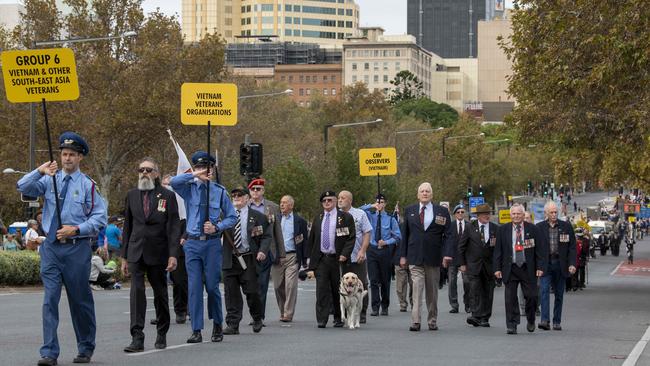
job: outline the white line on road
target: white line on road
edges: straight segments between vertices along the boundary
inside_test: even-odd
[[[168,350],[175,349],[195,345],[200,343],[186,343],[184,344],[177,345],[171,346],[169,346],[164,349],[156,349],[142,352],[132,353],[128,353],[127,356],[140,356],[145,355],[152,354],[165,351]],[[201,343],[212,343],[209,341],[204,341]]]
[[[650,325],[646,330],[645,334],[643,336],[637,343],[626,359],[622,366],[634,366],[636,365],[646,346],[650,340]]]
[[[612,276],[617,272],[620,267],[624,262],[625,261],[621,261],[615,268],[611,273],[610,271],[610,276]]]

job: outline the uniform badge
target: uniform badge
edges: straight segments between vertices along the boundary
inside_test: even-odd
[[[158,202],[158,211],[161,212],[166,212],[166,200],[164,199],[160,199]]]
[[[522,246],[526,249],[535,247],[535,243],[534,239],[530,238],[532,239],[528,239],[524,240],[524,245]]]
[[[496,244],[496,239],[497,238],[493,237],[491,238],[490,239],[490,247],[494,247]]]
[[[560,241],[562,243],[567,243],[571,240],[569,240],[569,235],[567,234],[560,234],[559,242]]]
[[[337,237],[348,236],[349,234],[349,228],[347,227],[336,228],[336,235]]]
[[[251,231],[251,237],[256,237],[262,235],[263,231],[263,229],[261,225],[257,225],[259,226],[254,226]]]
[[[446,217],[438,215],[435,218],[435,223],[439,225],[445,225],[446,223]]]

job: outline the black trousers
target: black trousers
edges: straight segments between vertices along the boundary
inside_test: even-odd
[[[157,322],[157,330],[158,334],[166,334],[170,325],[170,318],[166,271],[166,265],[147,265],[141,258],[139,262],[133,263],[128,263],[129,269],[131,276],[130,301],[130,332],[133,338],[144,339],[144,334],[143,330],[145,322],[146,307],[145,280],[146,276],[154,292],[154,304]]]
[[[348,261],[346,264],[341,265],[342,270],[342,274],[349,272],[355,273],[363,283],[364,290],[368,291],[368,273],[367,262],[359,263],[353,263]],[[368,295],[363,298],[362,312],[361,310],[361,317],[365,318],[367,313],[368,303]]]
[[[173,295],[174,311],[176,315],[183,315],[188,313],[187,309],[188,301],[188,279],[184,256],[179,256],[177,263],[178,263],[176,270],[170,273],[173,284]]]
[[[477,275],[466,274],[469,280],[469,301],[472,317],[482,321],[488,322],[492,314],[493,298],[495,283],[494,276],[486,271],[482,271]]]
[[[381,249],[371,245],[368,249],[367,259],[368,273],[370,280],[370,286],[371,306],[374,311],[379,311],[380,305],[382,309],[388,309],[390,302],[390,284],[392,264],[392,251],[389,245]]]
[[[243,300],[241,292],[245,295],[250,314],[253,320],[257,321],[262,319],[262,305],[258,290],[259,290],[258,277],[255,258],[250,254],[243,256],[247,269],[243,270],[237,258],[233,254],[232,261],[232,268],[224,270],[224,281],[226,316],[226,324],[232,328],[238,328],[242,319],[243,311]]]
[[[520,322],[520,312],[517,293],[517,288],[520,285],[524,294],[525,302],[525,311],[527,320],[529,324],[535,324],[535,313],[538,297],[537,278],[529,278],[526,268],[527,264],[520,267],[512,263],[510,276],[508,281],[505,285],[505,297],[506,319],[506,324],[508,328],[515,328]]]
[[[115,281],[112,279],[110,274],[106,273],[99,273],[97,278],[96,281],[89,281],[92,285],[97,285],[105,289],[109,288],[115,284]]]
[[[339,293],[340,279],[341,274],[338,256],[329,256],[324,254],[315,272],[316,278],[316,314],[317,322],[325,324],[328,321],[330,310],[333,306],[334,314],[334,322],[341,321],[341,314]]]

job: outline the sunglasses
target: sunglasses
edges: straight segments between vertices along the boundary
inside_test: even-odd
[[[232,193],[232,197],[234,198],[243,197],[244,195],[244,194],[237,192],[236,193]]]
[[[466,212],[464,211],[459,211],[461,210],[457,211],[456,213],[463,214]]]
[[[333,198],[323,198],[325,199],[321,200],[322,203],[335,201],[335,199]]]
[[[156,170],[155,169],[150,167],[140,167],[138,170],[139,173],[151,173]]]
[[[265,188],[261,187],[257,186],[259,187],[252,187],[251,190],[254,191],[261,191]]]

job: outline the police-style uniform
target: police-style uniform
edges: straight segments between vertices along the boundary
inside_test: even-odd
[[[42,311],[43,329],[43,345],[40,350],[42,359],[39,364],[55,364],[60,352],[57,331],[59,320],[58,306],[61,294],[62,284],[66,287],[72,321],[77,341],[78,355],[74,362],[88,362],[95,349],[96,326],[93,296],[88,282],[92,254],[91,241],[107,223],[107,211],[105,202],[100,196],[93,181],[79,170],[69,174],[60,169],[55,175],[61,210],[61,220],[63,225],[70,225],[78,227],[76,235],[63,240],[56,239],[56,232],[60,226],[56,211],[56,203],[52,179],[51,175],[43,175],[36,169],[20,179],[17,184],[18,191],[26,195],[44,198],[43,218],[42,223],[47,237],[40,248],[41,266],[40,272],[44,288],[44,298]],[[72,132],[65,132],[60,137],[60,148],[73,150],[86,156],[90,150],[82,137]]]
[[[221,279],[222,259],[222,250],[221,235],[223,231],[232,227],[236,224],[237,216],[226,189],[222,186],[214,182],[210,182],[209,207],[209,218],[205,216],[207,197],[207,185],[190,173],[174,176],[171,181],[171,186],[185,201],[187,216],[186,228],[187,240],[183,247],[188,278],[189,298],[189,308],[193,333],[188,342],[193,343],[202,341],[200,333],[204,326],[203,299],[203,275],[205,279],[205,286],[208,296],[208,317],[214,321],[212,341],[220,341],[222,337],[222,326],[223,319],[221,295],[219,285]],[[191,157],[194,167],[205,167],[215,165],[216,159],[203,151],[198,151]],[[204,222],[209,221],[216,226],[217,232],[209,235],[203,233]]]

